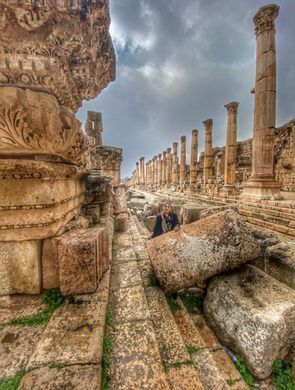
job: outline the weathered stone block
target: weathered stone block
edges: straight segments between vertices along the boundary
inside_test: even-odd
[[[102,228],[93,228],[91,229],[82,229],[73,231],[61,237],[58,243],[58,255],[59,269],[60,289],[62,294],[66,295],[84,293],[92,293],[96,291],[98,284],[100,278],[108,266],[108,241],[106,229]]]
[[[60,286],[59,275],[58,252],[58,243],[60,239],[59,237],[52,237],[44,240],[43,244],[42,253],[42,274],[43,288],[46,289],[56,288]]]
[[[39,294],[41,290],[41,241],[38,240],[34,241],[8,242],[0,242],[0,295],[13,294]]]
[[[229,210],[212,215],[205,219],[181,227],[180,231],[167,233],[147,242],[147,245],[151,261],[157,278],[165,291],[177,291],[189,287],[194,286],[215,275],[221,272],[236,268],[245,263],[258,257],[260,253],[260,247],[254,238],[244,220],[238,213],[233,210]]]
[[[182,223],[184,224],[188,224],[196,221],[200,219],[200,214],[202,210],[206,209],[206,206],[204,206],[193,204],[184,204],[181,209]]]
[[[272,371],[272,366],[276,358],[284,358],[295,343],[295,292],[291,289],[267,275],[254,266],[246,265],[232,273],[217,276],[210,282],[205,300],[205,314],[208,321],[222,343],[230,347],[243,356],[249,369],[257,378],[262,379],[269,377]]]
[[[150,216],[146,218],[145,221],[146,226],[149,231],[152,232],[154,228],[156,220],[157,217],[155,216]]]
[[[128,215],[126,212],[125,214],[121,214],[116,216],[114,223],[116,233],[117,232],[121,232],[123,233],[127,231],[128,229],[129,224],[128,223]]]
[[[114,215],[122,214],[127,212],[126,192],[126,189],[124,185],[117,185],[119,186],[114,186],[113,191],[113,198],[114,196],[113,203],[113,211]]]

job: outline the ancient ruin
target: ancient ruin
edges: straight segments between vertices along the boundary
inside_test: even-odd
[[[128,183],[121,182],[122,148],[104,145],[104,131],[103,112],[88,111],[84,130],[75,115],[83,100],[93,99],[115,79],[115,54],[109,31],[109,0],[0,0],[0,338],[0,389],[76,389],[247,390],[290,390],[295,388],[295,201],[295,120],[276,127],[276,69],[275,22],[280,9],[275,3],[261,7],[253,18],[257,45],[253,139],[238,142],[238,102],[233,101],[224,105],[227,124],[225,147],[214,147],[214,117],[200,121],[203,125],[191,131],[190,139],[182,133],[179,141],[147,158],[140,155]],[[161,233],[155,238],[155,225],[159,220]],[[181,222],[172,226],[172,211]],[[199,145],[202,138],[206,149],[199,154]],[[167,203],[172,207],[166,215]]]

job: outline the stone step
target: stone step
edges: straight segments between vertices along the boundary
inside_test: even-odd
[[[295,229],[289,227],[283,226],[266,221],[248,216],[245,216],[245,220],[251,224],[254,225],[258,226],[289,236],[295,237]]]
[[[162,360],[171,389],[189,388],[198,389],[204,389],[195,369],[193,362],[180,333],[162,290],[156,286],[152,286],[145,289],[148,304],[161,355]]]
[[[181,299],[178,296],[177,303],[178,306],[174,312],[174,317],[186,346],[191,355],[192,359],[195,364],[201,381],[203,385],[204,389],[227,389],[244,390],[248,389],[240,374],[229,357],[218,342],[215,336],[211,330],[207,325],[205,320],[201,313],[194,313],[195,317],[195,322],[186,309]]]
[[[281,226],[295,227],[295,220],[282,217],[278,216],[271,215],[271,210],[264,209],[262,210],[253,209],[249,207],[245,208],[244,206],[239,208],[241,214],[244,215],[253,216],[251,217],[256,218],[271,222],[276,224],[283,225]]]

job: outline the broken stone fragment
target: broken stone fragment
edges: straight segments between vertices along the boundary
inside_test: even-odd
[[[128,214],[126,213],[118,215],[117,215],[114,221],[114,227],[116,232],[120,232],[123,233],[127,231],[128,229]]]
[[[261,379],[268,378],[271,374],[274,361],[278,358],[283,359],[294,348],[295,338],[295,292],[283,284],[277,281],[252,265],[245,265],[238,270],[227,274],[218,275],[210,281],[205,300],[205,314],[207,320],[222,344],[228,346],[243,357],[249,369],[256,378]]]
[[[228,210],[213,215],[205,219],[181,227],[180,231],[167,233],[149,241],[147,245],[150,257],[156,276],[165,292],[175,292],[185,288],[195,286],[203,282],[207,279],[222,272],[233,269],[258,257],[260,253],[260,249],[259,245],[252,235],[250,230],[241,216],[235,210]]]
[[[124,185],[113,186],[113,211],[114,215],[122,214],[127,212],[126,192],[126,189]]]

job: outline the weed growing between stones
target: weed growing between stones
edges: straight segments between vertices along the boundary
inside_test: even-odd
[[[149,276],[148,274],[148,279],[145,285],[143,286],[146,288],[153,286],[158,286],[160,285],[158,281],[155,276],[156,275],[151,274]]]
[[[111,338],[110,328],[112,324],[112,317],[110,311],[106,311],[106,320],[104,337],[103,344],[102,366],[102,378],[101,389],[104,390],[108,390],[109,388],[111,378],[110,374],[111,356],[112,339]]]
[[[18,388],[21,381],[26,372],[22,371],[19,371],[12,377],[8,378],[0,379],[0,390],[15,390]]]
[[[227,379],[226,383],[227,381],[227,383],[230,387],[235,385],[236,383],[240,381],[240,379],[234,379],[228,378],[230,379]]]
[[[182,362],[178,362],[168,366],[169,365],[164,364],[164,369],[166,373],[169,369],[174,368],[181,368],[183,366],[194,366],[193,362],[190,360],[189,360]]]
[[[254,389],[255,387],[254,379],[252,375],[249,371],[243,359],[239,356],[237,356],[237,360],[236,364],[237,368],[241,375],[244,380],[249,387],[250,389]]]
[[[205,348],[197,348],[193,346],[188,346],[187,349],[188,353],[191,354],[197,353],[201,350]]]
[[[273,367],[273,383],[275,387],[276,390],[295,390],[295,382],[293,378],[292,377],[292,367],[291,363],[283,361],[279,359],[277,359],[274,364]]]
[[[45,305],[44,309],[40,312],[36,314],[29,316],[17,318],[13,319],[4,325],[10,325],[15,326],[19,325],[26,326],[36,326],[41,325],[47,322],[50,318],[53,313],[63,302],[64,298],[61,294],[57,288],[48,290],[42,294],[42,301]]]
[[[180,310],[180,307],[178,303],[177,303],[173,297],[173,294],[172,293],[168,293],[167,295],[166,293],[166,299],[170,308],[172,312],[173,313],[175,313],[179,308]]]
[[[204,313],[204,297],[202,296],[197,296],[197,295],[186,290],[185,292],[181,294],[181,297],[184,304],[188,312],[191,313],[197,309],[198,310],[202,313]]]

